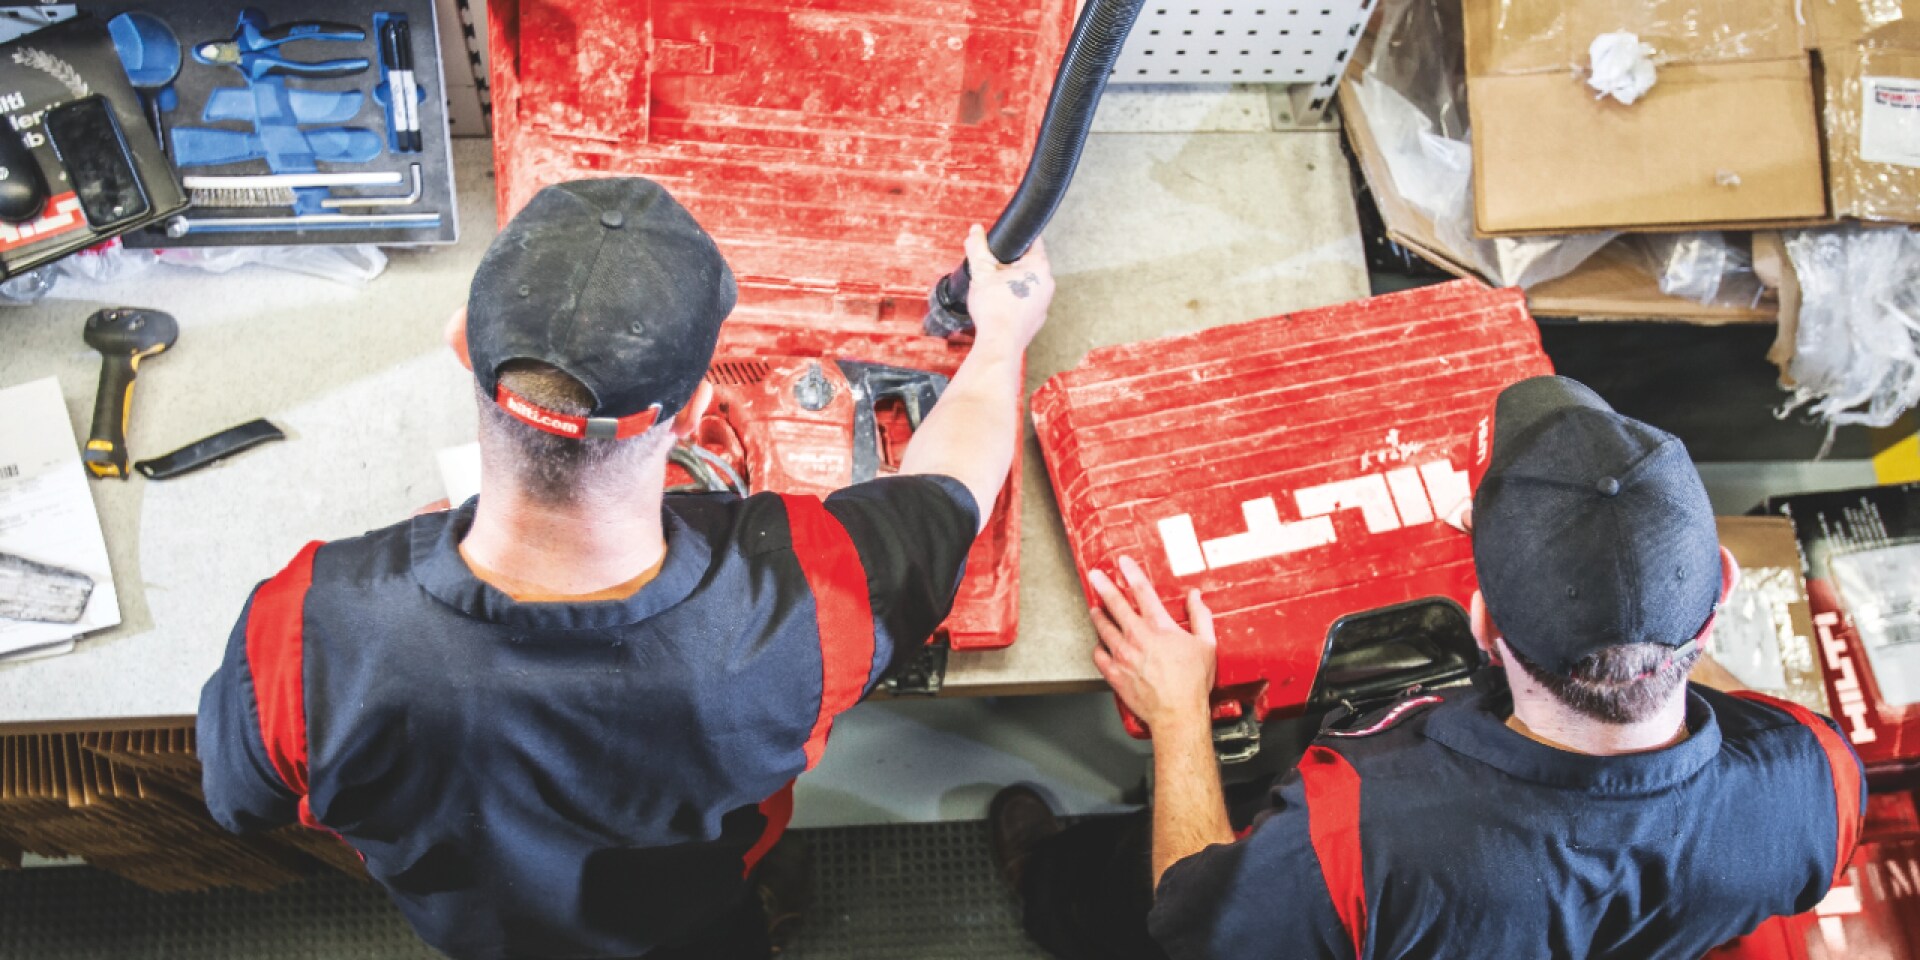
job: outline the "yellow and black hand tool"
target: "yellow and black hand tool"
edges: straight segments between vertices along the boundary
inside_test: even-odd
[[[86,343],[100,353],[103,359],[90,436],[83,451],[83,461],[95,477],[124,477],[128,475],[129,456],[126,439],[134,384],[140,361],[169,349],[177,341],[178,325],[172,316],[158,311],[124,307],[99,310],[85,321],[84,336]]]

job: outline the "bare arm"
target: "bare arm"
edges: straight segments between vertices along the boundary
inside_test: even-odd
[[[1119,569],[1128,589],[1125,594],[1102,571],[1095,570],[1089,578],[1102,605],[1091,612],[1101,641],[1094,653],[1095,664],[1124,703],[1149,726],[1153,736],[1155,780],[1152,853],[1154,884],[1172,864],[1214,845],[1234,842],[1213,746],[1209,703],[1215,668],[1215,637],[1211,614],[1197,589],[1187,595],[1190,631],[1181,628],[1166,611],[1137,562],[1123,556]]]
[[[967,254],[973,275],[967,305],[976,326],[976,341],[939,401],[912,438],[902,461],[901,474],[944,474],[962,483],[974,497],[983,528],[1008,477],[1022,431],[1023,357],[1028,344],[1044,323],[1055,286],[1043,244],[1038,242],[1026,256],[1010,265],[999,264],[988,250],[983,229],[975,225],[967,238]]]

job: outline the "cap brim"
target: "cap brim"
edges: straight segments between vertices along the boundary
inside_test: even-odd
[[[1526,379],[1504,389],[1497,398],[1494,423],[1491,457],[1495,462],[1500,461],[1503,448],[1560,412],[1577,408],[1583,408],[1612,413],[1612,408],[1592,390],[1577,381],[1559,376],[1547,375]]]

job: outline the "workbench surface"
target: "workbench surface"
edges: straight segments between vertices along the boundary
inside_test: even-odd
[[[68,656],[0,665],[0,729],[97,729],[191,716],[250,588],[285,564],[305,541],[348,537],[396,521],[443,495],[435,451],[473,439],[473,383],[441,343],[443,322],[460,303],[496,221],[487,142],[456,142],[462,241],[454,247],[394,252],[386,274],[363,288],[250,268],[224,277],[165,267],[106,287],[65,286],[101,302],[64,299],[0,311],[0,387],[57,375],[78,440],[84,441],[97,379],[98,357],[80,341],[81,320],[104,304],[162,308],[180,320],[177,347],[141,367],[129,440],[136,458],[154,456],[239,422],[266,415],[291,437],[172,482],[92,481],[122,606],[123,625],[83,640]],[[1211,133],[1103,133],[1091,140],[1075,186],[1047,235],[1060,283],[1051,322],[1029,354],[1029,389],[1077,361],[1089,347],[1248,319],[1363,296],[1367,287],[1344,161],[1332,131],[1271,133],[1237,115]],[[1092,633],[1037,448],[1026,447],[1020,640],[1006,651],[953,655],[945,683],[950,694],[1037,693],[1097,688],[1101,683],[1089,660]]]

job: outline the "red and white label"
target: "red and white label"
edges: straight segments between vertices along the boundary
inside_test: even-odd
[[[1379,473],[1371,473],[1293,491],[1296,520],[1282,520],[1276,498],[1269,496],[1241,502],[1241,511],[1247,527],[1243,532],[1202,540],[1189,513],[1161,519],[1157,525],[1172,574],[1188,576],[1334,544],[1339,538],[1331,516],[1343,510],[1359,510],[1369,534],[1387,533],[1413,526],[1447,520],[1456,515],[1471,496],[1468,474],[1453,467],[1450,461],[1440,460]]]
[[[51,199],[41,217],[33,221],[21,224],[0,223],[0,252],[7,252],[43,241],[53,236],[85,228],[87,224],[76,194],[68,191]]]
[[[1878,740],[1878,733],[1871,724],[1872,709],[1862,688],[1856,667],[1845,639],[1836,631],[1841,622],[1840,615],[1831,611],[1824,611],[1814,615],[1814,625],[1832,689],[1838,702],[1833,705],[1837,714],[1846,718],[1847,737],[1856,745],[1870,744]]]

